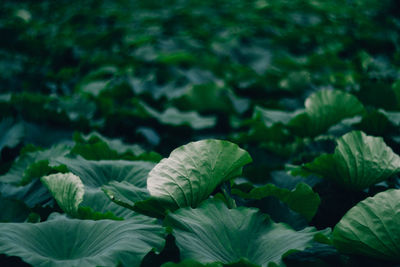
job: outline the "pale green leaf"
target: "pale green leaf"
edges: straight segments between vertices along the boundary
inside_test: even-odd
[[[79,205],[83,200],[84,191],[84,187],[82,182],[79,177],[71,173],[59,173],[50,175],[41,178],[42,183],[46,186],[56,200],[61,209],[68,214],[73,215],[73,216],[77,214]]]
[[[166,203],[172,208],[186,207],[187,206],[195,207],[202,201],[206,199],[219,184],[241,174],[243,166],[252,160],[250,156],[247,152],[231,142],[211,139],[188,143],[189,144],[180,147],[171,152],[170,156],[164,159],[151,170],[147,179],[147,188],[152,196]]]

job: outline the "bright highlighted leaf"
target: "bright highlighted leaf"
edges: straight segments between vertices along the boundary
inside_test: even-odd
[[[247,152],[231,142],[218,140],[209,139],[190,143],[176,149],[170,154],[169,158],[164,159],[152,169],[147,180],[147,188],[152,196],[160,200],[165,203],[173,209],[189,206],[196,207],[202,201],[206,199],[219,184],[232,178],[238,176],[242,173],[242,167],[253,160]]]
[[[354,96],[348,93],[337,90],[320,90],[307,98],[305,102],[305,112],[298,115],[289,122],[289,126],[293,129],[294,133],[303,136],[315,136],[325,132],[327,130],[332,126],[347,118],[362,114],[364,112],[364,108],[361,102]]]
[[[304,183],[299,183],[294,190],[289,190],[284,188],[280,188],[272,184],[268,184],[264,186],[252,189],[249,193],[245,193],[237,189],[232,189],[232,193],[248,199],[262,199],[267,197],[272,196],[276,197],[284,203],[288,205],[291,209],[301,214],[309,221],[313,218],[318,209],[320,203],[320,199],[317,193],[314,192],[310,186]]]
[[[26,262],[34,266],[117,266],[121,264],[125,266],[139,266],[144,256],[153,249],[159,251],[163,248],[165,241],[165,231],[155,220],[142,215],[138,215],[128,220],[122,221],[115,221],[107,220],[95,221],[60,218],[41,223],[0,223],[0,251],[9,256],[16,256],[21,258]]]
[[[316,233],[328,233],[329,229],[319,232],[310,227],[297,232],[285,224],[279,223],[275,223],[265,214],[261,213],[258,209],[241,207],[233,209],[228,209],[222,201],[208,200],[199,207],[195,209],[189,208],[184,208],[168,215],[164,221],[165,225],[173,228],[173,235],[175,236],[177,245],[180,250],[182,259],[193,259],[203,263],[222,263],[224,264],[235,263],[241,260],[247,261],[262,266],[267,266],[271,263],[282,264],[282,256],[290,251],[303,250],[310,245]]]
[[[396,173],[400,171],[400,157],[393,152],[391,148],[387,146],[381,137],[368,136],[364,133],[359,131],[353,131],[343,136],[337,140],[337,145],[334,154],[324,154],[314,160],[313,162],[303,165],[302,168],[306,173],[313,173],[332,180],[350,189],[357,190],[361,190],[377,183],[385,180]]]
[[[116,216],[126,218],[130,216],[132,212],[128,210],[124,209],[110,201],[107,197],[101,190],[102,186],[120,182],[124,182],[136,188],[139,188],[146,191],[146,196],[150,196],[145,188],[147,175],[155,165],[154,163],[143,161],[107,160],[96,161],[86,160],[80,157],[75,159],[69,158],[61,158],[57,159],[52,162],[53,165],[66,165],[70,172],[71,172],[79,177],[85,187],[85,195],[82,204],[79,206],[92,208],[96,212],[104,213],[111,212]],[[111,197],[111,192],[109,196],[112,200],[120,204],[115,197]]]
[[[84,191],[84,187],[82,182],[79,177],[71,173],[66,173],[64,174],[60,173],[49,175],[41,178],[42,183],[46,186],[56,200],[61,209],[68,214],[73,215],[77,215],[79,205],[83,200]]]
[[[400,204],[400,190],[392,189],[378,194],[373,197],[370,197],[362,201],[352,208],[346,214],[335,227],[333,233],[333,244],[343,253],[355,254],[389,260],[399,261],[400,259]]]

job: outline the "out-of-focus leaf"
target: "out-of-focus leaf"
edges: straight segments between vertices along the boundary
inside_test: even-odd
[[[26,220],[30,212],[29,208],[21,201],[20,200],[4,198],[0,193],[0,211],[1,209],[0,218],[0,222],[22,222]]]
[[[291,209],[301,214],[309,221],[311,220],[317,211],[320,203],[320,199],[317,193],[314,192],[311,187],[304,183],[299,183],[294,190],[289,190],[284,188],[280,188],[272,184],[268,184],[264,186],[252,189],[249,193],[245,193],[241,191],[236,189],[232,189],[232,193],[237,195],[243,198],[250,199],[255,199],[259,200],[267,197],[272,196],[276,197],[284,203],[288,205]]]
[[[67,146],[63,145],[58,145],[50,148],[46,150],[40,151],[31,152],[24,154],[17,158],[9,171],[5,174],[0,176],[0,182],[13,184],[17,185],[23,181],[27,183],[34,178],[39,178],[44,175],[48,175],[47,171],[49,171],[48,160],[67,155],[71,149]]]
[[[158,162],[162,157],[158,153],[154,152],[147,152],[140,146],[136,144],[127,144],[123,142],[119,139],[111,139],[104,136],[96,132],[94,132],[88,135],[83,135],[75,132],[74,136],[75,144],[71,151],[71,153],[80,155],[89,160],[104,160],[119,159],[138,160],[142,160]]]
[[[21,123],[15,123],[10,119],[3,119],[0,123],[0,152],[6,147],[13,148],[19,144],[22,140],[25,134],[23,124]],[[0,156],[1,158],[1,153]]]

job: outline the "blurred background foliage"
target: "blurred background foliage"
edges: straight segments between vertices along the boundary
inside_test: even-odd
[[[370,135],[382,136],[395,153],[400,153],[400,1],[393,0],[147,0],[17,1],[3,0],[0,5],[0,171],[3,181],[20,180],[27,182],[54,171],[48,165],[48,159],[71,152],[88,160],[143,160],[157,162],[177,147],[191,141],[209,138],[227,139],[238,144],[251,153],[254,163],[244,169],[244,179],[238,179],[232,186],[245,192],[269,182],[276,186],[292,190],[301,179],[283,172],[291,166],[309,162],[323,153],[333,153],[335,139],[352,130],[361,130]],[[348,192],[313,177],[305,181],[320,195],[322,201],[317,214],[310,224],[321,228],[335,225],[347,210],[364,197],[389,188],[400,188],[398,178],[370,188],[368,192]],[[289,222],[300,228],[308,223],[288,213],[288,208],[275,198],[243,204],[260,207],[275,220]],[[41,208],[35,212],[44,214],[51,212]],[[350,111],[334,107],[350,106]],[[327,98],[330,105],[322,105]],[[32,186],[40,186],[37,179]],[[359,263],[367,260],[357,259]]]

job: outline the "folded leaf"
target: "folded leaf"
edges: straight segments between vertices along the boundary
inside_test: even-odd
[[[176,242],[180,250],[182,259],[193,259],[203,263],[222,263],[224,264],[235,263],[241,260],[247,261],[260,266],[267,266],[272,263],[282,264],[282,257],[284,254],[298,250],[303,250],[311,244],[315,234],[320,233],[329,233],[328,229],[318,233],[312,226],[296,232],[287,225],[280,223],[275,223],[266,215],[261,213],[258,209],[241,207],[233,209],[228,209],[222,201],[212,200],[207,200],[201,204],[201,206],[195,209],[189,208],[182,208],[173,213],[168,214],[163,223],[167,226],[172,227]]]
[[[56,200],[61,209],[68,214],[73,215],[71,216],[77,215],[79,205],[83,200],[84,191],[84,187],[82,182],[79,177],[71,173],[62,174],[61,172],[56,174],[49,175],[41,178],[42,183],[46,186]]]
[[[59,158],[51,162],[54,166],[61,164],[66,166],[73,174],[79,176],[84,186],[85,195],[83,197],[83,202],[79,206],[80,210],[82,207],[91,208],[93,212],[106,213],[111,213],[118,217],[128,218],[134,213],[120,206],[122,202],[117,202],[118,198],[113,197],[120,192],[114,192],[110,189],[107,197],[102,190],[103,185],[107,185],[111,188],[113,183],[123,182],[129,185],[142,190],[146,190],[146,196],[151,197],[145,188],[147,175],[155,165],[154,163],[142,161],[109,160],[93,161],[84,159],[79,157],[75,159],[69,158]],[[69,198],[65,194],[63,197]],[[120,205],[115,204],[111,200],[115,202]],[[87,210],[86,214],[91,212]],[[129,207],[127,205],[122,206]]]
[[[323,133],[331,127],[346,118],[352,117],[364,113],[364,108],[361,102],[354,96],[348,93],[337,90],[320,90],[307,98],[305,102],[305,112],[298,115],[289,122],[289,127],[293,130],[295,134],[302,136],[315,136]]]
[[[331,179],[340,184],[350,189],[357,190],[361,190],[377,183],[385,180],[394,174],[400,171],[400,157],[393,152],[391,148],[387,146],[381,137],[368,136],[364,133],[359,131],[353,131],[343,136],[337,140],[337,146],[333,154],[324,154],[317,158],[312,162],[301,166],[304,172],[300,171],[300,174],[314,173],[325,178]]]
[[[163,248],[165,241],[165,230],[154,220],[142,215],[138,215],[133,218],[123,221],[117,221],[107,220],[95,221],[60,218],[41,223],[0,223],[0,251],[6,255],[20,257],[24,261],[34,266],[117,266],[121,264],[125,266],[139,266],[144,256],[153,249],[159,251]]]
[[[368,198],[362,201],[348,211],[338,224],[335,227],[333,233],[333,242],[337,249],[344,253],[355,254],[382,259],[400,261],[400,212],[400,190],[391,189]]]
[[[252,160],[250,156],[247,152],[231,142],[218,140],[209,139],[190,143],[176,149],[170,154],[169,158],[164,159],[151,170],[147,179],[147,188],[152,196],[168,204],[171,209],[175,209],[188,206],[195,207],[202,201],[206,199],[219,184],[241,174],[243,166]]]

